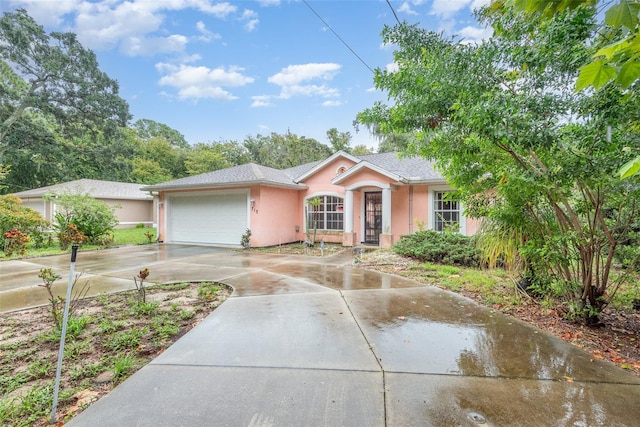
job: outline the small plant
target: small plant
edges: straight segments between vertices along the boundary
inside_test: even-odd
[[[198,298],[205,301],[210,301],[216,299],[216,293],[222,288],[218,284],[211,282],[203,282],[198,289]]]
[[[28,235],[16,228],[9,230],[4,233],[5,241],[4,252],[6,256],[12,256],[15,252],[21,255],[25,255],[27,251],[26,246],[30,239]]]
[[[147,243],[150,244],[152,243],[155,236],[155,234],[154,233],[149,231],[145,231],[144,234],[145,235],[147,239]]]
[[[250,238],[251,240],[251,234],[252,234],[250,229],[246,229],[245,233],[241,236],[241,244],[244,249],[249,249],[251,246]]]
[[[137,276],[134,276],[134,282],[137,292],[138,304],[146,303],[146,290],[144,286],[144,280],[148,277],[150,273],[148,268],[144,268],[146,269],[141,270]],[[138,279],[140,280],[138,283]]]
[[[44,283],[37,286],[45,288],[49,294],[50,310],[56,328],[60,329],[62,325],[64,305],[65,305],[65,298],[53,295],[52,287],[55,281],[60,279],[62,277],[57,274],[50,268],[44,268],[40,270],[38,277],[42,279]],[[77,275],[74,280],[72,286],[72,298],[69,305],[69,316],[71,317],[76,310],[79,300],[85,297],[89,290],[89,285],[87,281],[81,288],[76,289],[77,282],[81,275]]]
[[[133,313],[138,317],[154,315],[157,311],[160,303],[154,302],[139,302],[132,307]]]
[[[135,227],[135,228],[140,229],[145,228],[145,224],[143,223],[137,223]]]
[[[83,232],[79,231],[78,226],[70,223],[66,223],[58,229],[58,239],[61,250],[67,250],[70,245],[75,244],[80,246],[85,243],[89,240],[87,236]]]
[[[134,364],[135,358],[132,354],[127,354],[127,355],[116,357],[113,361],[112,369],[114,373],[114,378],[118,379],[124,377],[131,369]]]

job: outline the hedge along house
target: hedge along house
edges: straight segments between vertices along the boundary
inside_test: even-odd
[[[444,198],[451,188],[434,169],[432,163],[419,157],[399,158],[395,152],[359,156],[338,152],[325,160],[282,170],[253,164],[248,164],[149,186],[142,188],[158,197],[159,240],[166,242],[224,245],[238,246],[247,229],[251,230],[251,247],[262,247],[306,240],[316,226],[316,242],[341,243],[345,246],[366,244],[390,247],[404,234],[412,233],[420,227],[442,230],[449,225],[455,225],[462,234],[474,234],[478,223],[464,217],[461,203]]]
[[[53,221],[56,209],[55,199],[47,200],[45,196],[54,193],[86,194],[115,208],[115,214],[119,221],[118,228],[129,228],[141,223],[148,227],[156,224],[154,204],[154,198],[146,192],[141,191],[141,184],[127,183],[86,179],[81,179],[68,182],[15,193],[22,201],[24,206],[31,208],[41,213],[43,217],[49,221]]]

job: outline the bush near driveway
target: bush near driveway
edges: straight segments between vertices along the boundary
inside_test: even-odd
[[[465,236],[458,233],[448,232],[439,232],[432,230],[423,230],[410,235],[404,235],[401,239],[393,248],[395,253],[417,259],[424,262],[430,262],[471,267],[475,267],[479,266],[479,252],[476,246],[474,237]]]

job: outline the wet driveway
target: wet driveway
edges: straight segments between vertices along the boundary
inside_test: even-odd
[[[349,253],[323,258],[250,254],[206,247],[163,245],[79,253],[76,270],[93,283],[112,283],[112,289],[132,288],[132,278],[141,268],[149,267],[153,281],[215,280],[234,286],[234,295],[169,349],[68,424],[74,426],[535,426],[637,426],[640,400],[640,380],[606,362],[591,359],[588,354],[549,335],[458,296],[408,280],[354,267]],[[53,267],[64,276],[65,257],[49,257],[32,260],[0,262],[0,298],[20,294],[26,276],[32,279],[42,267]]]

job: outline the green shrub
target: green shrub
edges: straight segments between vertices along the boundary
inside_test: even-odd
[[[5,232],[16,229],[28,236],[40,232],[48,227],[49,223],[44,219],[40,213],[32,209],[22,205],[22,200],[16,196],[12,195],[0,196],[0,248],[5,248],[6,239]]]
[[[57,207],[58,211],[55,217],[56,220],[54,225],[59,234],[68,232],[69,225],[74,225],[79,233],[86,236],[89,243],[102,245],[111,240],[110,236],[118,223],[117,217],[114,212],[115,208],[86,194],[72,194],[64,193],[62,194],[50,194],[44,197],[50,199],[54,199]]]
[[[476,246],[474,238],[451,232],[438,232],[431,230],[425,230],[409,235],[404,235],[398,243],[393,247],[393,251],[398,254],[415,258],[424,262],[431,262],[472,267],[479,267],[479,252]]]

